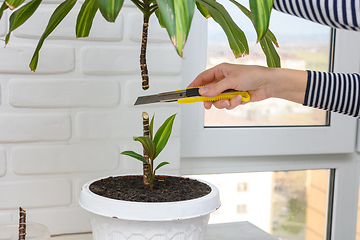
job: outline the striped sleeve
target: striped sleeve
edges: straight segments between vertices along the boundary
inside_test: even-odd
[[[276,10],[309,20],[315,22],[335,28],[351,30],[356,31],[360,31],[360,0],[274,0],[273,6]]]
[[[356,73],[351,74],[337,73],[330,73],[314,71],[308,71],[308,78],[304,104],[302,105],[344,114],[355,117],[360,117],[360,95],[359,91],[360,87],[360,74]]]

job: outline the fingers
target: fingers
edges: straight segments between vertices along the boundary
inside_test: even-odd
[[[231,89],[235,89],[236,85],[232,82],[230,78],[224,78],[224,79],[215,83],[208,84],[208,85],[200,89],[199,92],[202,96],[212,97],[216,96],[220,94],[226,90]]]
[[[238,95],[236,96],[235,96],[230,100],[224,99],[219,101],[213,102],[204,102],[204,106],[206,109],[210,109],[213,106],[219,109],[225,109],[229,110],[233,109],[242,104],[242,96]]]

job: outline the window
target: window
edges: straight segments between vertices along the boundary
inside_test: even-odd
[[[327,218],[326,210],[328,205],[328,190],[329,170],[325,169],[317,170],[288,171],[266,172],[243,173],[200,175],[192,176],[216,184],[221,184],[228,187],[219,190],[222,204],[220,208],[222,211],[216,214],[212,214],[210,218],[210,223],[223,223],[239,221],[249,221],[276,237],[283,239],[310,240],[323,240],[325,237],[325,229]],[[253,185],[252,189],[248,191],[246,196],[237,194],[235,190],[239,185],[236,180],[245,180],[248,182],[244,186],[248,184]]]
[[[288,125],[284,126],[269,126],[236,128],[232,127],[222,127],[210,128],[204,127],[204,109],[201,103],[197,104],[187,104],[182,106],[182,112],[183,116],[188,116],[182,118],[182,156],[187,157],[210,156],[236,156],[273,155],[302,154],[341,153],[348,153],[354,151],[356,119],[339,114],[332,113],[329,121],[329,125],[315,126],[306,126],[296,127]],[[183,66],[187,70],[183,75],[183,83],[186,87],[201,71],[205,70],[206,64],[206,20],[199,22],[192,27],[192,33],[196,32],[197,38],[192,41],[190,36],[186,51],[184,53],[185,60]],[[335,47],[334,72],[359,72],[359,58],[353,51],[359,51],[359,44],[360,38],[358,33],[347,31],[336,31],[335,38]],[[221,152],[219,152],[219,148],[207,147],[219,142],[224,143],[228,143],[221,146]],[[338,142],[337,139],[343,139]]]
[[[328,126],[303,126],[299,127],[289,126],[282,127],[278,126],[245,127],[241,128],[226,127],[204,128],[204,109],[202,104],[187,104],[182,106],[181,121],[182,126],[181,141],[181,153],[180,174],[185,175],[229,174],[274,172],[311,171],[317,172],[319,170],[329,172],[325,217],[323,239],[354,239],[356,235],[356,221],[357,217],[360,168],[360,146],[355,153],[356,137],[359,133],[356,119],[338,114],[331,114]],[[184,62],[183,87],[187,86],[198,74],[206,68],[207,35],[206,20],[196,15],[184,54]],[[360,72],[360,33],[341,30],[336,30],[334,68],[334,72]],[[258,226],[262,223],[255,222],[262,217],[257,217],[249,221]],[[279,221],[273,221],[270,229],[280,226]],[[238,193],[236,185],[233,191],[238,195],[246,195],[250,192]],[[287,208],[282,208],[279,213],[285,214],[291,211]],[[252,209],[248,204],[247,209],[250,213]],[[221,199],[229,199],[222,194]],[[214,221],[220,218],[211,216]],[[226,210],[222,208],[219,216]],[[260,183],[267,183],[265,180]],[[237,204],[246,204],[242,202]]]

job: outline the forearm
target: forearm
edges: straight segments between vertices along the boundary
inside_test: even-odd
[[[308,106],[329,111],[336,112],[356,117],[360,117],[360,74],[356,73],[351,74],[339,73],[332,73],[313,71],[305,71],[286,69],[269,69],[270,72],[264,76],[268,76],[268,92],[271,97],[281,98]]]
[[[283,99],[302,104],[304,103],[305,94],[307,85],[307,71],[289,69],[279,68],[268,68],[269,73],[265,73],[264,77],[268,78],[267,83],[268,81],[268,92],[270,97],[279,98]]]

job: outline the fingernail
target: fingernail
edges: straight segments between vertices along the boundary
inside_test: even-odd
[[[202,87],[204,88],[200,88],[199,91],[199,92],[201,95],[209,92],[209,88],[207,87]]]
[[[233,96],[235,97],[233,98],[235,103],[238,104],[240,104],[242,100],[242,96],[240,95],[235,95],[237,96]]]
[[[221,103],[221,106],[224,108],[226,108],[230,106],[230,105],[229,101],[225,101]]]

